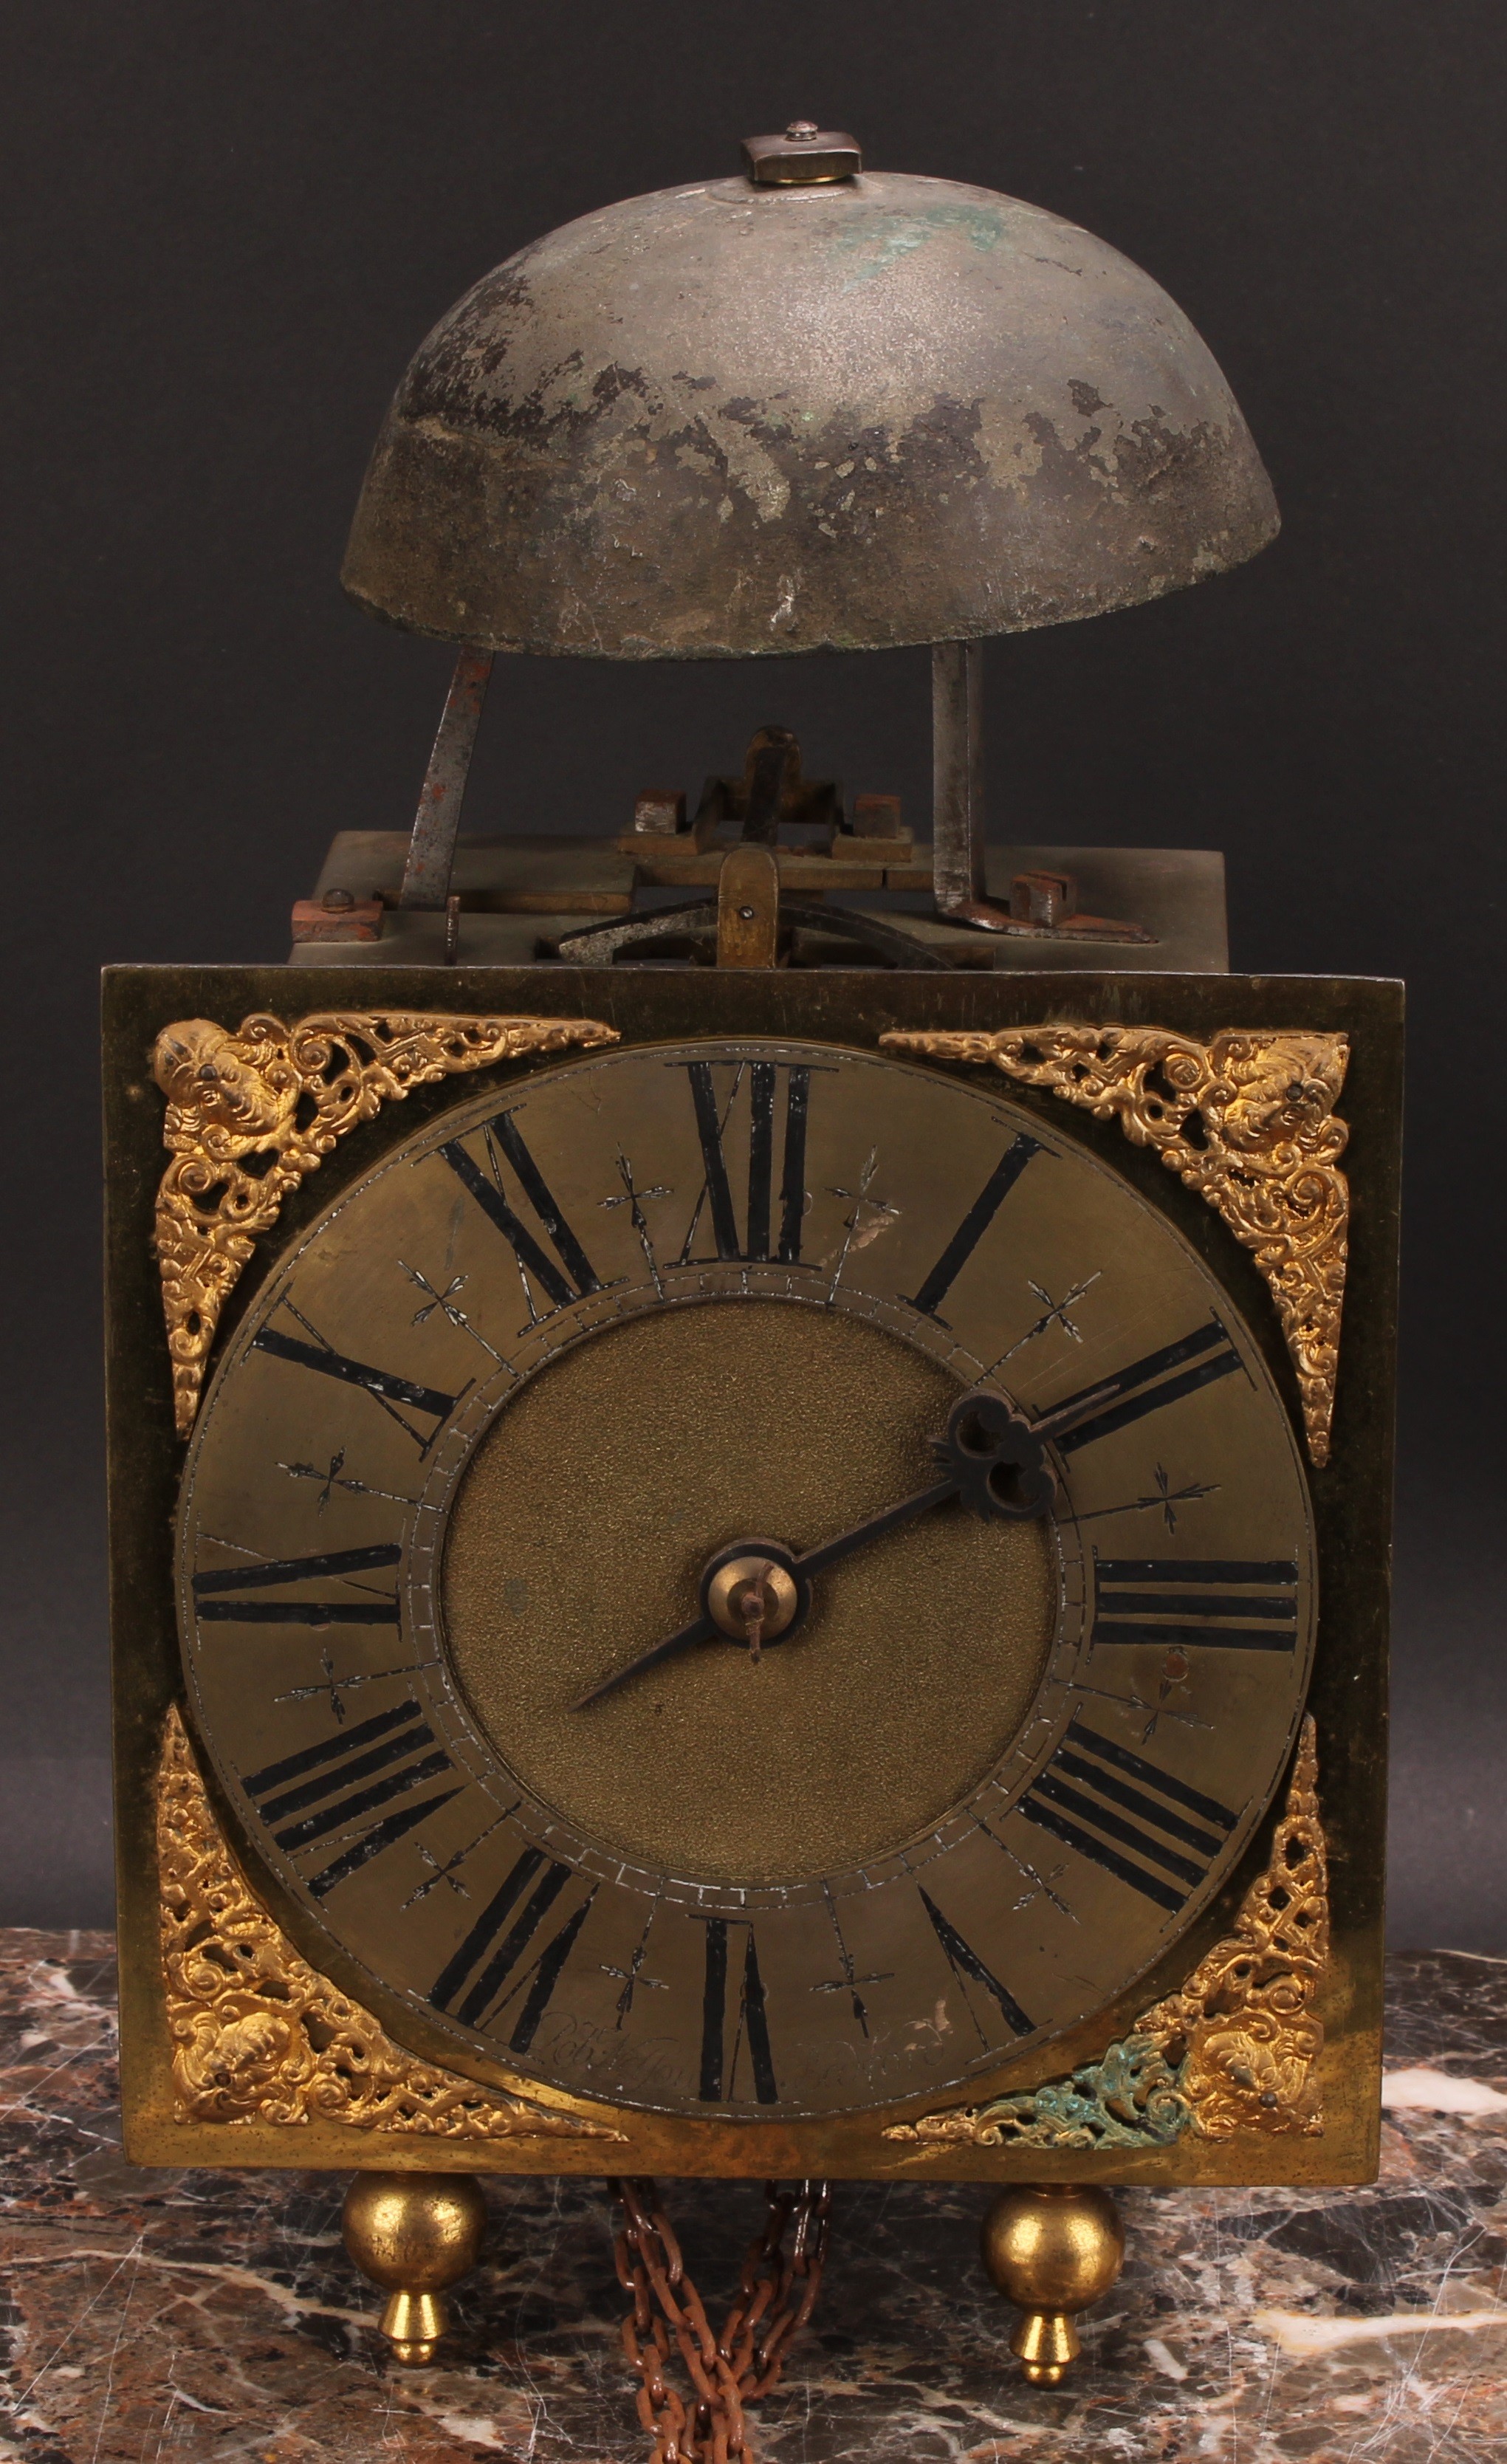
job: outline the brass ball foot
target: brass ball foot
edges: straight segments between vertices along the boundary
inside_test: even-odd
[[[1072,2185],[1014,2186],[1000,2191],[985,2216],[981,2235],[982,2260],[993,2281],[1006,2299],[1025,2313],[1010,2342],[1031,2385],[1057,2387],[1081,2349],[1074,2322],[1077,2314],[1108,2292],[1118,2278],[1124,2256],[1124,2231],[1112,2199],[1101,2189]]]
[[[429,2365],[449,2323],[448,2306],[440,2296],[476,2263],[486,2221],[485,2200],[476,2177],[463,2174],[363,2172],[355,2176],[341,2211],[343,2239],[350,2257],[374,2283],[390,2294],[380,2322],[397,2363],[410,2367]]]

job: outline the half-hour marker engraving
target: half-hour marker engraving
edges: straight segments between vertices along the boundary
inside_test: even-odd
[[[514,1251],[533,1321],[539,1322],[531,1285],[537,1284],[557,1310],[570,1306],[586,1294],[601,1288],[601,1282],[527,1147],[511,1112],[503,1112],[483,1127],[491,1171],[489,1177],[459,1139],[447,1142],[437,1151]],[[517,1182],[556,1253],[552,1258],[523,1221],[507,1196],[498,1149],[512,1166]]]
[[[467,2027],[480,2026],[535,1931],[571,1875],[572,1868],[562,1861],[546,1859],[541,1850],[526,1849],[429,1991],[428,2000],[435,2009],[449,2010]],[[501,1931],[513,1907],[532,1881],[535,1885],[507,1933]]]
[[[1049,1407],[1035,1420],[1037,1429],[1051,1437],[1061,1452],[1068,1453],[1106,1436],[1244,1366],[1227,1331],[1215,1315],[1208,1324]]]
[[[1149,1745],[1164,1721],[1193,1730],[1211,1734],[1214,1724],[1184,1706],[1175,1697],[1184,1696],[1192,1699],[1189,1679],[1190,1662],[1174,1645],[1166,1651],[1155,1681],[1154,1701],[1129,1683],[1123,1692],[1111,1687],[1092,1685],[1080,1679],[1076,1689],[1086,1699],[1112,1703],[1125,1711],[1146,1715],[1140,1730],[1140,1743]]]
[[[417,1701],[410,1700],[357,1725],[334,1740],[303,1749],[245,1777],[242,1784],[263,1821],[272,1828],[277,1845],[295,1855],[453,1769],[448,1753],[439,1747]],[[331,1864],[309,1880],[310,1890],[319,1898],[414,1827],[425,1816],[460,1792],[451,1788],[391,1813],[366,1831]]]
[[[342,1354],[317,1334],[314,1343],[305,1342],[268,1326],[253,1337],[251,1349],[361,1388],[380,1403],[426,1454],[443,1423],[448,1420],[460,1397]],[[432,1417],[437,1426],[426,1439],[395,1408],[400,1404]],[[303,1326],[309,1323],[289,1304],[285,1304]]]
[[[703,1208],[709,1208],[717,1259],[767,1262],[771,1255],[777,1082],[782,1071],[785,1079],[785,1112],[776,1257],[782,1263],[799,1263],[805,1200],[805,1155],[811,1067],[757,1061],[747,1067],[750,1089],[749,1176],[745,1232],[741,1239],[724,1143],[732,1111],[745,1071],[739,1064],[726,1109],[719,1112],[711,1062],[674,1064],[687,1069],[705,1175],[679,1261],[688,1264]]]
[[[1097,1597],[1093,1639],[1095,1644],[1170,1644],[1184,1650],[1192,1647],[1280,1652],[1296,1651],[1298,1566],[1293,1560],[1098,1559],[1096,1554]]]
[[[948,1322],[940,1316],[940,1305],[990,1225],[1003,1201],[1033,1156],[1044,1151],[1040,1142],[1021,1132],[1002,1155],[911,1301],[910,1306],[945,1326]]]
[[[1160,1514],[1169,1535],[1176,1533],[1179,1508],[1217,1493],[1219,1484],[1190,1481],[1173,1489],[1166,1467],[1157,1463],[1152,1473],[1153,1487],[1151,1492],[1109,1506],[1080,1512],[1076,1519],[1081,1523],[1125,1513],[1155,1512]]]
[[[1170,1912],[1180,1911],[1193,1888],[1201,1884],[1238,1821],[1237,1814],[1111,1739],[1104,1738],[1075,1718],[1049,1762],[1022,1798],[1018,1810],[1026,1818]]]
[[[894,1971],[876,1971],[860,1975],[844,1936],[830,1887],[824,1881],[822,1894],[838,1946],[838,1962],[841,1971],[839,1977],[819,1979],[807,1990],[819,1993],[845,1993],[849,1996],[853,2020],[866,2040],[869,2035],[866,2005],[859,1990],[860,1986],[891,1980]]]
[[[746,1934],[738,2021],[731,2061],[725,2063],[729,1955],[729,1919],[704,1917],[705,1956],[698,2101],[723,2102],[725,2075],[728,2100],[734,2094],[738,2052],[746,2033],[757,2101],[767,2104],[779,2101],[767,2020],[765,1991],[760,1973],[754,1925],[738,1919]]]
[[[1011,2031],[1017,2035],[1031,2035],[1034,2025],[1003,1982],[991,1969],[919,1883],[920,1898],[969,2008],[966,1985],[970,1982],[983,1988],[994,2000]]]
[[[456,1297],[466,1287],[470,1279],[465,1273],[453,1274],[443,1288],[429,1281],[423,1272],[400,1258],[399,1268],[426,1298],[413,1313],[409,1323],[416,1327],[425,1326],[437,1310],[448,1323],[475,1340],[491,1358],[500,1363],[503,1357],[473,1324]]]
[[[275,1704],[311,1701],[322,1698],[328,1702],[334,1719],[342,1726],[346,1716],[345,1695],[361,1687],[425,1672],[435,1663],[431,1661],[410,1661],[378,1668],[338,1672],[328,1646],[321,1654],[319,1680],[295,1685],[273,1696]]]
[[[617,1999],[615,2028],[621,2032],[630,2015],[637,1993],[642,1989],[653,1991],[669,1991],[666,1981],[648,1974],[644,1967],[650,1933],[660,1906],[656,1898],[625,1969],[609,1963],[601,1963],[601,1972],[616,1977],[621,1981],[622,1989]]]
[[[629,1220],[640,1245],[655,1291],[662,1301],[666,1296],[654,1243],[644,1208],[645,1203],[674,1195],[672,1186],[662,1183],[641,1190],[636,1185],[631,1161],[620,1148],[616,1160],[623,1193],[598,1201],[603,1209],[612,1210],[626,1204],[630,1209]]]
[[[852,1201],[852,1212],[844,1219],[843,1237],[836,1255],[829,1285],[828,1301],[835,1300],[852,1248],[864,1246],[900,1216],[902,1210],[884,1199],[869,1196],[878,1170],[879,1153],[877,1147],[870,1150],[854,1188],[832,1184],[831,1195]]]
[[[277,1467],[291,1478],[316,1481],[321,1484],[317,1503],[317,1511],[322,1513],[337,1489],[355,1495],[374,1497],[410,1507],[416,1503],[413,1498],[373,1486],[357,1477],[344,1475],[346,1450],[342,1447],[335,1450],[324,1467],[300,1462],[291,1463],[279,1462]]]
[[[984,1374],[989,1377],[1029,1344],[1042,1336],[1055,1325],[1073,1342],[1081,1344],[1084,1339],[1081,1329],[1068,1312],[1101,1279],[1103,1271],[1102,1267],[1071,1287],[1060,1300],[1054,1301],[1048,1289],[1033,1278],[1027,1278],[1028,1288],[1043,1306],[1041,1312],[1025,1332],[990,1363]]]
[[[457,1897],[470,1899],[470,1890],[460,1877],[460,1870],[492,1834],[518,1808],[516,1800],[513,1807],[495,1816],[471,1839],[452,1852],[443,1864],[423,1842],[419,1843],[418,1854],[421,1861],[430,1869],[428,1879],[417,1885],[403,1903],[404,1909],[419,1904],[443,1883]]]
[[[1044,1875],[994,1831],[989,1819],[975,1814],[973,1818],[986,1838],[1002,1853],[1016,1874],[1028,1887],[1010,1903],[1015,1911],[1021,1911],[1031,1906],[1038,1896],[1044,1897],[1067,1921],[1077,1924],[1080,1920],[1072,1905],[1052,1887],[1066,1870],[1060,1862]]]
[[[334,1624],[396,1624],[400,1618],[397,1596],[383,1596],[359,1601],[287,1600],[283,1601],[240,1600],[222,1595],[327,1577],[345,1578],[400,1563],[403,1550],[398,1543],[365,1547],[196,1573],[192,1585],[200,1621],[280,1623],[323,1626]]]

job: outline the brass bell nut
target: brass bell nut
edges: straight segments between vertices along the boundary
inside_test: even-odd
[[[1125,2250],[1125,2231],[1111,2197],[1097,2188],[1064,2184],[1005,2188],[989,2207],[980,2232],[984,2268],[1003,2297],[1025,2313],[1011,2340],[1011,2349],[1020,2358],[1026,2379],[1034,2385],[1058,2386],[1081,2349],[1073,2317],[1110,2291],[1120,2275]]]

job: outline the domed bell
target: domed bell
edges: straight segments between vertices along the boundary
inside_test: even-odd
[[[355,600],[400,626],[496,650],[623,658],[738,657],[961,640],[1068,621],[1153,598],[1241,562],[1276,534],[1276,502],[1246,425],[1212,355],[1167,294],[1125,256],[1061,217],[989,189],[908,174],[863,171],[855,141],[798,121],[782,137],[747,141],[744,176],[681,186],[607,207],[548,234],[486,276],[440,321],[410,363],[379,438],[352,529],[342,580]]]
[[[1151,599],[1242,561],[1276,535],[1276,501],[1245,423],[1212,357],[1166,293],[1116,251],[1054,214],[994,191],[931,178],[865,171],[854,138],[797,121],[783,134],[744,141],[744,176],[683,186],[609,207],[548,234],[486,276],[437,324],[409,365],[379,437],[354,521],[341,579],[356,601],[393,623],[464,645],[426,784],[398,903],[458,912],[448,893],[468,763],[494,652],[629,659],[738,657],[933,644],[933,886],[938,913],[956,927],[1149,943],[1142,927],[1077,913],[1068,876],[1050,916],[1037,916],[1028,874],[1012,886],[1010,914],[987,897],[980,727],[980,638],[1081,618]],[[572,955],[597,960],[609,954],[593,935],[570,935]]]

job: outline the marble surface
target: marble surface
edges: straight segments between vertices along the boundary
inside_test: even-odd
[[[1372,2190],[1125,2194],[1130,2255],[1119,2287],[1085,2323],[1085,2358],[1061,2390],[1028,2389],[1006,2350],[1011,2318],[981,2278],[974,2251],[985,2189],[839,2186],[828,2285],[780,2391],[758,2408],[755,2444],[764,2464],[1482,2464],[1507,2453],[1507,1963],[1440,1951],[1393,1961],[1384,2170]],[[8,2348],[0,2457],[50,2464],[435,2464],[491,2456],[535,2464],[642,2464],[646,2453],[617,2340],[622,2300],[612,2274],[606,2199],[592,2187],[504,2180],[489,2187],[494,2220],[484,2265],[465,2288],[444,2365],[423,2373],[391,2367],[375,2328],[376,2298],[345,2258],[337,2229],[345,2178],[320,2174],[144,2173],[120,2154],[109,1936],[0,1933],[0,2342]],[[716,2316],[761,2209],[756,2189],[673,2185],[667,2204]]]

